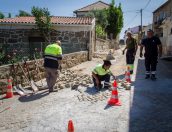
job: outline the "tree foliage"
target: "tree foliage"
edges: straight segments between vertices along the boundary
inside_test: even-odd
[[[50,42],[50,32],[52,28],[51,19],[50,13],[47,8],[32,7],[32,11],[31,11],[33,16],[35,17],[35,20],[38,28],[43,35],[47,42]]]
[[[0,19],[3,19],[5,16],[1,11],[0,14]]]
[[[11,18],[11,13],[8,13],[8,18]]]
[[[104,29],[103,30],[102,26],[98,25],[96,25],[96,33],[98,37],[105,39],[106,37],[106,33]]]
[[[92,17],[96,19],[96,32],[97,36],[101,38],[105,38],[106,34],[105,30],[108,24],[107,17],[107,13],[106,9],[102,9],[104,10],[94,10],[90,11],[87,15],[88,17]]]
[[[19,10],[19,14],[17,16],[21,17],[26,16],[31,16],[31,14],[25,11],[21,10]]]
[[[104,10],[94,10],[90,11],[87,15],[88,17],[92,17],[96,18],[96,24],[98,24],[98,25],[102,26],[103,29],[105,29],[108,24],[107,17],[107,13],[106,9],[102,9]]]
[[[121,6],[121,5],[120,3],[118,7],[114,6],[115,5],[115,1],[113,0],[112,1],[109,8],[108,7],[107,13],[108,25],[106,29],[108,30],[106,30],[109,36],[110,35],[112,34],[114,39],[115,38],[116,38],[119,33],[121,32],[123,25],[123,14]]]
[[[96,29],[97,27],[96,32],[99,38],[100,36],[98,35],[102,34],[103,31],[105,35],[106,34],[108,34],[108,36],[111,36],[112,33],[113,38],[116,38],[119,33],[121,32],[123,25],[123,14],[121,6],[121,4],[118,5],[120,6],[115,6],[115,1],[113,0],[112,1],[109,8],[101,10],[95,10],[91,11],[86,15],[90,17],[95,17],[96,19],[96,26],[97,24]],[[101,29],[100,27],[101,25]]]

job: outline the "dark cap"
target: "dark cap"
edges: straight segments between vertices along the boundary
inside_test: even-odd
[[[152,29],[148,29],[147,33],[148,32],[153,32],[153,30]]]
[[[108,66],[112,65],[110,61],[108,60],[103,60],[104,64],[102,64]]]

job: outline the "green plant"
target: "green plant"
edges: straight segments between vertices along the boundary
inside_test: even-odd
[[[49,42],[50,42],[50,32],[52,29],[51,18],[50,13],[47,8],[32,7],[32,13],[35,18],[36,23],[39,30],[43,35],[46,41]]]
[[[100,25],[104,30],[108,24],[107,17],[107,10],[105,9],[102,10],[93,10],[89,12],[86,16],[91,17],[95,17],[96,19],[96,24]]]
[[[107,13],[108,25],[106,29],[109,36],[110,35],[112,34],[114,39],[115,38],[116,38],[119,33],[121,32],[123,25],[123,14],[121,6],[121,5],[120,3],[118,7],[114,6],[115,5],[115,1],[113,0],[112,1],[109,8],[108,7]]]
[[[102,38],[106,38],[106,33],[102,27],[103,26],[97,25],[96,26],[96,31],[97,37]]]
[[[8,18],[11,18],[11,13],[8,13]]]
[[[3,19],[5,16],[1,11],[0,14],[0,19]]]
[[[31,16],[31,14],[25,11],[21,10],[19,10],[19,14],[15,16],[17,16],[21,17],[26,16]]]

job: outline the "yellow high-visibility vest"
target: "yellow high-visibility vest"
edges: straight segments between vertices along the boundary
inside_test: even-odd
[[[51,44],[47,46],[45,50],[45,55],[50,55],[56,57],[59,55],[62,55],[62,49],[59,45],[55,44]]]

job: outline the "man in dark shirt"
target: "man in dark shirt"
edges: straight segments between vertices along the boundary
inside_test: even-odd
[[[159,38],[153,35],[155,34],[153,32],[150,28],[147,33],[147,38],[143,39],[141,43],[140,52],[140,57],[144,56],[143,55],[142,53],[144,47],[145,49],[145,55],[144,53],[145,59],[146,75],[145,79],[147,79],[151,77],[152,80],[155,80],[156,78],[155,73],[156,75],[156,69],[158,56],[161,57],[162,53],[162,46],[161,42]]]

